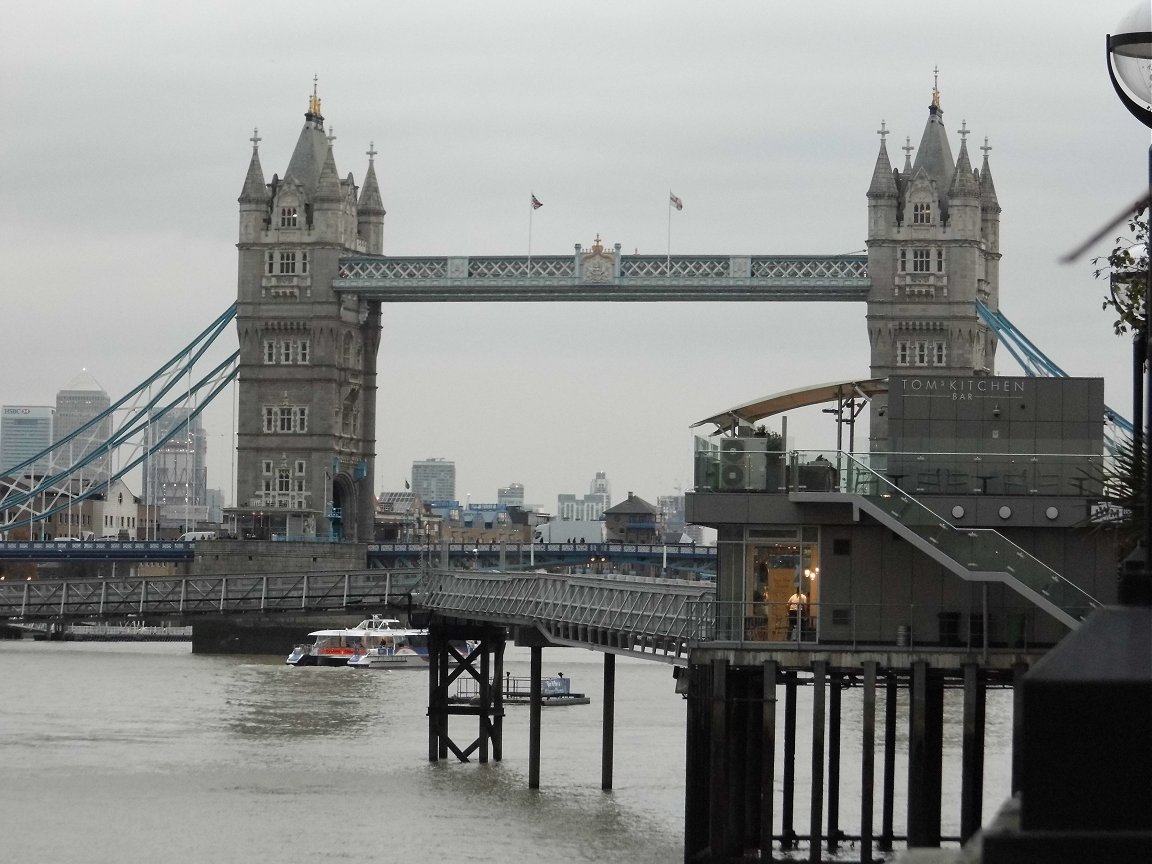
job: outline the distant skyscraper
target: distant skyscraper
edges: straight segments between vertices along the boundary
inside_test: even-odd
[[[199,416],[193,417],[183,428],[179,428],[188,416],[188,409],[174,408],[152,423],[148,438],[148,442],[158,442],[173,433],[167,442],[145,460],[142,500],[150,507],[158,507],[161,522],[171,524],[208,521],[208,511],[206,461],[206,436]]]
[[[520,483],[513,482],[507,487],[498,488],[497,503],[512,507],[524,508],[524,486]]]
[[[412,491],[427,503],[434,501],[456,501],[455,478],[455,463],[441,458],[430,458],[412,463]]]
[[[12,468],[24,462],[50,447],[52,443],[54,408],[46,406],[3,406],[0,416],[0,476],[8,475]],[[45,459],[41,460],[21,470],[20,474],[41,473],[48,467]]]
[[[53,436],[53,443],[57,443],[78,430],[110,407],[110,396],[86,370],[69,383],[68,387],[57,392]],[[107,417],[55,451],[53,459],[57,466],[75,463],[91,453],[98,451],[111,435],[112,427],[111,417]],[[105,456],[101,455],[90,463],[82,472],[84,477],[98,479],[107,476],[107,461]]]
[[[557,518],[561,520],[588,521],[601,519],[605,510],[611,505],[610,485],[606,478],[605,472],[597,472],[590,484],[590,490],[588,494],[579,497],[574,494],[566,493],[558,495]]]

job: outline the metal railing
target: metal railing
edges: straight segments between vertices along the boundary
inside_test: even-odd
[[[689,644],[712,629],[714,587],[710,583],[637,577],[584,575],[577,576],[531,573],[522,574],[439,570],[430,572],[422,588],[420,605],[445,615],[536,627],[556,643],[639,654],[670,661],[686,658]]]
[[[379,570],[314,573],[227,575],[207,577],[176,577],[81,579],[0,583],[0,618],[38,618],[111,617],[133,615],[150,617],[261,612],[337,611],[349,607],[392,603],[411,595],[422,583],[419,571],[401,573]]]

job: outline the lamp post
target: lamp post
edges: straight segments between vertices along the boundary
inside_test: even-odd
[[[1147,107],[1152,101],[1152,4],[1144,0],[1133,8],[1119,24],[1115,35],[1109,34],[1106,41],[1108,73],[1115,92],[1128,111],[1152,131],[1152,111]],[[1144,376],[1146,388],[1142,416],[1133,417],[1134,425],[1143,433],[1135,438],[1141,449],[1138,460],[1142,470],[1143,484],[1142,532],[1144,561],[1138,573],[1125,573],[1120,589],[1120,602],[1137,605],[1152,605],[1152,575],[1150,571],[1149,546],[1152,541],[1152,469],[1149,435],[1152,430],[1152,374]],[[1141,374],[1143,365],[1152,355],[1148,350],[1150,334],[1149,319],[1152,309],[1152,231],[1146,230],[1146,267],[1142,334],[1144,342],[1143,358],[1134,374]],[[1148,160],[1149,201],[1152,202],[1152,145],[1150,145]],[[1152,207],[1150,205],[1148,222],[1152,224]]]

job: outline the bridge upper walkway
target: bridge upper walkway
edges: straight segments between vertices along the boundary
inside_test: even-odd
[[[596,246],[584,251],[578,244],[572,256],[404,257],[346,256],[340,259],[339,278],[333,282],[333,290],[383,302],[483,302],[612,301],[645,302],[690,301],[866,301],[870,287],[866,254],[812,256],[790,255],[731,256],[727,255],[622,255],[618,244],[612,251]]]

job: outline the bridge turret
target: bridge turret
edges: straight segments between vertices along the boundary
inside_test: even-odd
[[[373,142],[367,152],[369,163],[357,207],[358,221],[358,232],[363,243],[365,252],[378,255],[383,254],[383,241],[385,212],[374,166],[374,158],[377,153]]]
[[[940,93],[934,84],[927,121],[913,162],[911,146],[907,146],[904,170],[888,178],[889,166],[883,140],[869,189],[868,269],[871,283],[867,314],[872,377],[890,377],[906,374],[973,375],[990,374],[994,367],[995,337],[976,313],[976,302],[994,300],[998,293],[998,235],[999,208],[990,176],[972,169],[966,144],[967,126],[962,124],[959,157],[953,160],[940,103]],[[871,409],[870,437],[872,450],[888,450],[886,399],[873,399]]]
[[[258,150],[259,137],[258,130],[254,129],[252,139],[253,147],[251,159],[238,202],[240,206],[240,242],[250,242],[256,240],[262,231],[266,229],[270,218],[270,208],[271,196],[262,171]]]
[[[366,251],[358,229],[357,187],[351,175],[342,179],[337,172],[333,150],[334,134],[326,131],[315,87],[285,175],[266,186],[255,151],[241,198],[237,326],[240,344],[236,514],[239,530],[258,539],[328,536],[362,541],[371,537],[374,502],[373,490],[375,435],[376,358],[380,326],[379,303],[351,296],[337,297],[332,289],[341,257]]]

